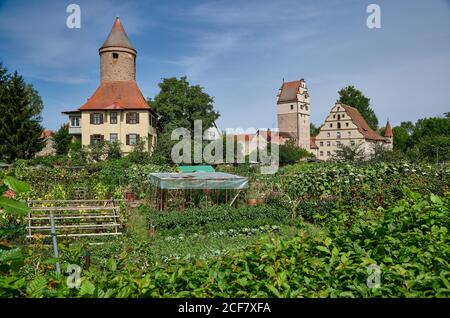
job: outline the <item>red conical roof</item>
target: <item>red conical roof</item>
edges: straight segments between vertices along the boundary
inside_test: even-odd
[[[389,121],[388,119],[385,129],[385,137],[389,138],[393,137],[393,134],[391,126]]]
[[[123,27],[119,17],[116,17],[113,27],[106,40],[103,44],[101,48],[110,47],[119,47],[128,48],[134,50],[135,50],[132,45],[128,38],[128,37]]]

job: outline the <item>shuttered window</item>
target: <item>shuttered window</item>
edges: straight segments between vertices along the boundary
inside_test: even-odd
[[[97,125],[103,124],[103,114],[99,113],[93,113],[91,114],[90,115],[90,124]]]
[[[126,114],[126,123],[129,124],[139,124],[139,113],[137,112],[130,112]]]
[[[149,114],[149,123],[151,127],[155,127],[156,129],[157,122],[156,118],[151,114]]]
[[[110,115],[110,123],[113,124],[117,124],[117,112],[111,112]]]
[[[117,142],[118,140],[118,134],[116,133],[111,133],[110,136],[110,142]]]
[[[91,146],[92,144],[96,144],[96,143],[104,141],[104,136],[100,134],[92,134],[94,135],[90,135],[90,142]]]
[[[136,145],[139,140],[139,134],[127,134],[126,137],[126,145],[132,145],[130,146]]]

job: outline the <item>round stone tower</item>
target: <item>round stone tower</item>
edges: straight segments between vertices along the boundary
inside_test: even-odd
[[[134,81],[136,77],[136,58],[137,52],[132,46],[122,25],[119,17],[117,17],[112,28],[112,29],[103,45],[99,50],[100,60],[100,81]]]

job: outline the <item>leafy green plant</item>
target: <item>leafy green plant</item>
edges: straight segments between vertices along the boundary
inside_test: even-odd
[[[13,198],[17,195],[21,193],[30,191],[30,187],[25,183],[14,178],[10,176],[6,176],[3,180],[0,180],[0,208],[4,210],[11,215],[16,216],[22,216],[27,214],[30,210],[26,204],[18,201]]]

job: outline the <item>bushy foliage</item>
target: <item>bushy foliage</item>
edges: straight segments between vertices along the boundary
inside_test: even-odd
[[[69,128],[68,124],[61,126],[59,130],[55,133],[53,137],[55,150],[56,150],[56,154],[61,155],[67,155],[70,149],[70,145],[72,140],[72,136],[69,133]]]
[[[394,142],[394,149],[401,151],[411,160],[415,161],[440,162],[448,162],[450,159],[450,118],[446,115],[445,117],[427,118],[419,119],[415,124],[411,122],[402,122],[400,125],[393,128]]]
[[[153,211],[147,214],[148,223],[156,226],[159,231],[173,233],[183,232],[188,227],[190,231],[199,232],[207,232],[213,230],[222,230],[260,226],[270,224],[280,224],[289,223],[288,212],[285,207],[275,206],[241,207],[237,208],[224,205],[220,205],[202,209],[192,208],[180,211],[173,211],[168,214],[167,212],[157,212]]]
[[[334,161],[338,161],[350,163],[358,163],[362,162],[366,159],[365,152],[364,148],[363,148],[362,144],[357,143],[354,145],[350,145],[340,144],[333,155],[332,160]]]
[[[16,72],[11,74],[0,64],[0,160],[4,160],[8,162],[13,162],[17,159],[30,159],[44,147],[44,141],[41,135],[43,128],[40,123],[42,119],[41,114],[43,107],[42,100],[38,93],[31,85],[26,83],[21,75]]]
[[[280,164],[286,165],[287,164],[292,164],[297,162],[302,158],[309,158],[314,157],[314,155],[306,150],[302,148],[295,145],[295,140],[291,139],[284,144],[279,146],[279,160]]]
[[[348,212],[340,211],[344,217],[338,218],[328,230],[313,230],[307,225],[300,227],[295,237],[286,239],[275,237],[268,238],[242,251],[204,261],[192,260],[172,261],[166,265],[142,266],[127,266],[128,251],[124,250],[117,257],[107,260],[107,271],[92,267],[89,272],[83,270],[81,288],[68,289],[65,277],[58,277],[52,271],[29,280],[19,272],[26,258],[19,249],[0,250],[1,273],[0,280],[0,297],[213,297],[450,297],[448,275],[450,271],[449,254],[450,235],[448,235],[450,206],[450,197],[448,193],[443,197],[432,195],[424,197],[417,193],[404,190],[404,198],[393,206],[375,211],[364,209],[351,212],[357,215],[350,226],[341,226]],[[369,266],[376,265],[380,271],[380,286],[369,287]],[[68,266],[64,262],[63,270]]]

